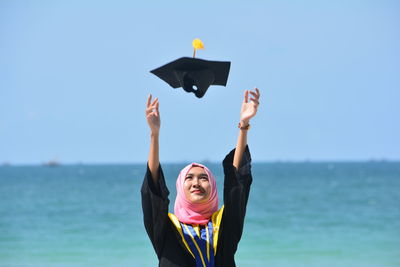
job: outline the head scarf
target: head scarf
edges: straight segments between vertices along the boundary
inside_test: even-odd
[[[218,196],[216,184],[216,180],[210,170],[205,166],[201,164],[195,163],[191,163],[181,170],[176,182],[177,194],[175,202],[174,211],[177,218],[182,222],[188,224],[200,224],[204,225],[208,223],[213,213],[218,210]],[[202,203],[192,203],[186,198],[184,190],[184,184],[185,178],[188,173],[192,167],[200,167],[204,169],[208,176],[211,189],[210,193],[209,198],[206,202]]]

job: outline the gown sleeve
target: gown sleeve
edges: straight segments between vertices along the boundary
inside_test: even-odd
[[[143,216],[145,228],[159,259],[161,256],[161,252],[164,245],[165,237],[165,233],[168,221],[168,211],[169,201],[168,197],[169,193],[168,189],[166,185],[162,169],[160,164],[158,171],[159,173],[159,179],[157,184],[154,183],[148,165],[141,190],[142,202]]]
[[[250,187],[252,182],[251,167],[251,154],[247,145],[238,170],[233,165],[233,160],[235,149],[232,150],[225,158],[223,162],[224,173],[225,177],[224,182],[224,202],[225,208],[224,213],[225,221],[224,226],[228,233],[234,246],[232,250],[236,251],[237,243],[240,241],[243,229],[244,220],[246,212],[246,208],[249,196]]]

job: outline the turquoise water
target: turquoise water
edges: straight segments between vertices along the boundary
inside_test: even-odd
[[[359,163],[260,163],[252,165],[254,180],[248,206],[244,232],[236,257],[237,266],[400,266],[400,162],[365,162]],[[53,167],[32,166],[28,167],[0,167],[0,267],[9,267],[126,266],[157,266],[156,257],[143,227],[140,200],[140,189],[145,169],[145,165],[125,165],[93,166],[78,165]],[[179,171],[185,164],[163,165],[172,200],[174,195],[174,181]],[[208,164],[216,175],[220,187],[222,184],[222,167],[218,164]]]

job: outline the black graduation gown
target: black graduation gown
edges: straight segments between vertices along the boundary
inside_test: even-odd
[[[159,179],[158,184],[154,184],[150,171],[148,167],[141,190],[142,198],[142,205],[145,227],[159,260],[159,266],[165,267],[169,266],[178,267],[196,267],[195,259],[187,250],[178,231],[171,221],[168,216],[169,192],[166,186],[162,169],[160,164],[159,171]],[[241,238],[249,193],[251,182],[252,184],[251,167],[251,156],[247,145],[238,171],[233,165],[234,149],[227,155],[223,161],[224,175],[224,209],[220,226],[215,263],[215,267],[228,267],[235,266],[234,255],[237,249],[237,245]]]

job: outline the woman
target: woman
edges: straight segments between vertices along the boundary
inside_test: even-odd
[[[239,133],[236,148],[227,155],[223,162],[225,179],[224,184],[224,204],[218,211],[218,197],[215,178],[206,166],[196,163],[189,164],[180,173],[176,182],[177,190],[174,213],[168,213],[169,192],[166,186],[162,169],[159,160],[159,140],[160,122],[159,103],[157,97],[153,102],[150,94],[147,101],[146,114],[147,122],[151,130],[151,139],[147,170],[141,191],[145,227],[159,260],[159,266],[176,266],[195,267],[222,266],[226,267],[235,266],[234,255],[241,237],[249,192],[252,179],[250,168],[251,158],[247,143],[247,132],[250,126],[250,119],[256,115],[260,96],[259,90],[255,87],[255,91],[245,91],[244,98],[240,112]]]

